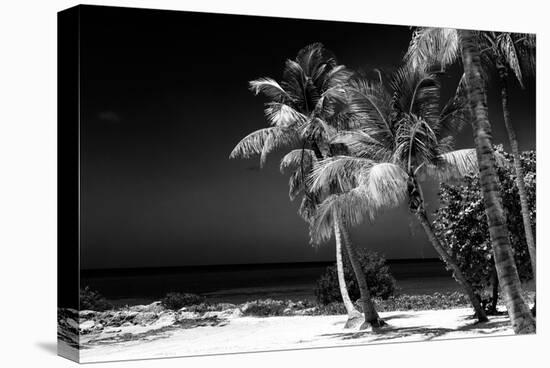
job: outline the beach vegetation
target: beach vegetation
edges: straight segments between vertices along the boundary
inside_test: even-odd
[[[86,287],[80,289],[79,296],[80,310],[84,310],[103,311],[108,310],[113,308],[113,305],[104,297],[97,291],[92,289],[88,286],[84,286]]]
[[[448,250],[456,259],[462,271],[480,298],[487,313],[493,314],[497,312],[496,308],[499,295],[499,287],[490,240],[489,232],[482,200],[478,173],[466,176],[460,183],[450,184],[442,184],[439,193],[440,208],[435,212],[433,224],[438,235],[445,240],[445,244]],[[507,154],[501,146],[494,149],[508,160],[509,164],[498,169],[501,195],[515,261],[521,282],[526,282],[533,279],[533,275],[526,237],[523,230],[522,213],[519,196],[519,191],[516,179],[516,171],[510,161],[514,159],[513,155]],[[536,225],[536,174],[535,169],[536,153],[532,151],[527,151],[520,154],[522,170],[524,174],[525,192],[529,210],[530,223]],[[485,293],[485,289],[490,289],[491,293]]]
[[[395,293],[396,289],[396,281],[392,275],[384,257],[375,252],[362,249],[358,251],[358,257],[362,270],[366,277],[370,293],[375,298],[387,299]],[[339,291],[339,285],[336,265],[333,265],[326,268],[325,272],[317,281],[314,292],[318,303],[322,305],[328,305],[335,302],[342,302],[341,294]],[[358,286],[353,274],[349,261],[344,261],[344,271],[346,283],[348,287],[350,297],[354,301],[360,298],[360,294]]]
[[[184,307],[187,307],[195,305],[199,305],[204,302],[204,298],[200,295],[189,293],[173,292],[169,292],[161,301],[162,306],[168,309],[174,310],[178,310]]]

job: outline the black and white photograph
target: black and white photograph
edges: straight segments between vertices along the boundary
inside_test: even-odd
[[[477,338],[536,334],[536,203],[536,112],[537,34],[490,29],[443,28],[418,25],[413,17],[403,25],[84,5],[58,12],[58,280],[57,339],[59,355],[82,363]]]

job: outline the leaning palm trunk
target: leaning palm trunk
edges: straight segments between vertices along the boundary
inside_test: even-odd
[[[497,66],[499,75],[501,82],[501,98],[504,120],[513,156],[514,161],[513,161],[516,174],[516,182],[519,194],[524,228],[533,274],[533,279],[536,284],[536,252],[535,239],[533,234],[531,221],[529,215],[529,209],[523,171],[521,164],[520,154],[515,131],[511,121],[508,103],[507,72],[506,67],[501,64]]]
[[[515,334],[534,333],[536,328],[536,323],[523,297],[520,281],[511,248],[507,226],[503,211],[496,172],[490,125],[488,115],[484,82],[481,72],[481,65],[479,51],[475,38],[471,31],[464,30],[460,32],[463,62],[466,80],[466,89],[473,115],[473,127],[480,178],[481,187],[489,230],[499,282],[506,301],[507,309]]]
[[[474,309],[476,317],[479,322],[486,322],[488,319],[482,306],[479,299],[474,292],[470,284],[466,279],[459,267],[457,263],[453,258],[443,247],[435,233],[427,217],[425,210],[422,209],[416,212],[416,216],[421,224],[431,243],[441,258],[452,271],[455,278],[459,282],[466,293]]]
[[[336,243],[336,256],[337,272],[340,291],[342,298],[348,317],[348,319],[344,327],[345,328],[351,328],[355,326],[362,320],[361,315],[357,310],[354,305],[349,296],[348,290],[346,285],[344,269],[343,264],[343,252],[341,243],[342,239],[339,222],[335,215],[334,224],[334,232]]]
[[[343,240],[346,247],[347,253],[357,280],[360,292],[362,309],[365,316],[365,321],[360,327],[361,330],[366,329],[370,327],[375,328],[385,325],[385,323],[379,316],[376,310],[369,291],[367,281],[362,269],[357,253],[350,239],[347,231],[343,225],[341,231],[342,232]]]
[[[472,287],[463,274],[455,259],[447,251],[442,245],[433,228],[427,216],[422,189],[413,174],[409,174],[408,183],[409,208],[416,217],[422,226],[430,242],[447,267],[451,269],[455,278],[463,288],[473,307],[476,316],[479,322],[486,322],[488,320],[479,299],[474,292]]]

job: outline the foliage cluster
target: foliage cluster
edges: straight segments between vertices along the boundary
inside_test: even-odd
[[[391,274],[384,257],[375,252],[363,250],[358,250],[358,259],[366,277],[370,292],[373,297],[379,297],[383,299],[387,299],[395,293],[396,287],[396,282]],[[342,302],[338,279],[337,269],[336,265],[328,266],[325,272],[317,282],[314,292],[318,303],[324,305],[328,305],[334,302]],[[360,293],[353,269],[347,257],[344,257],[344,273],[347,287],[350,298],[354,301],[360,298]]]
[[[440,207],[435,213],[434,227],[438,236],[443,239],[446,247],[457,261],[462,271],[478,295],[482,295],[484,290],[490,286],[497,280],[487,222],[484,209],[478,174],[470,174],[457,184],[442,184],[439,194]],[[506,217],[513,252],[520,279],[524,282],[532,279],[532,273],[529,255],[525,237],[518,190],[515,180],[515,171],[512,165],[513,157],[502,150],[498,145],[495,152],[505,158],[505,165],[499,167],[498,172],[503,206]],[[521,162],[524,173],[531,220],[534,228],[536,221],[536,206],[535,202],[536,188],[536,153],[532,151],[522,152]],[[493,295],[489,301],[485,300],[483,304],[492,304]]]
[[[244,316],[266,317],[273,316],[280,316],[284,315],[285,308],[286,310],[288,305],[284,301],[267,299],[268,300],[258,300],[246,303],[240,308]]]
[[[98,291],[92,290],[87,286],[80,289],[79,295],[80,307],[81,311],[82,310],[105,311],[113,308],[113,305],[106,300]]]
[[[204,302],[204,298],[198,295],[190,293],[170,292],[161,300],[161,303],[165,308],[173,310],[178,310],[184,307],[187,307],[195,305],[199,305]]]

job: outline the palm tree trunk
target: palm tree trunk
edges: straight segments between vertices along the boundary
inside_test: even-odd
[[[508,230],[502,207],[498,181],[495,168],[495,159],[492,144],[491,128],[489,123],[484,82],[481,72],[481,66],[479,48],[471,31],[461,29],[460,33],[463,64],[465,73],[466,89],[473,115],[473,127],[480,177],[481,187],[497,272],[502,291],[505,297],[508,312],[515,334],[534,333],[536,329],[536,323],[523,297],[520,281],[510,245]]]
[[[441,258],[452,271],[454,276],[461,285],[466,293],[474,309],[476,317],[479,322],[486,322],[488,319],[480,303],[479,299],[466,279],[459,267],[457,263],[453,258],[443,247],[435,233],[427,217],[425,210],[421,207],[415,214],[425,231],[431,243]]]
[[[344,327],[345,328],[351,328],[355,326],[362,320],[361,315],[357,310],[354,305],[349,296],[348,290],[346,284],[343,263],[343,251],[341,241],[342,243],[342,238],[340,230],[340,226],[339,221],[335,213],[334,222],[334,232],[336,244],[336,258],[337,272],[340,291],[342,298],[348,317],[348,319]]]
[[[516,182],[519,194],[523,221],[526,240],[530,257],[533,275],[533,279],[536,285],[536,251],[535,240],[529,215],[530,211],[529,209],[523,171],[521,164],[520,154],[515,131],[511,120],[508,102],[507,73],[506,67],[502,65],[497,66],[501,84],[501,98],[504,120],[514,160],[514,166],[516,174]]]
[[[369,291],[367,281],[358,258],[357,252],[352,244],[345,226],[342,226],[341,233],[342,231],[343,240],[346,247],[347,253],[357,280],[360,292],[362,309],[365,316],[365,321],[360,327],[361,330],[366,329],[370,327],[375,328],[385,325],[385,323],[379,316],[376,310]]]
[[[475,314],[479,322],[484,322],[488,321],[487,317],[478,297],[474,292],[472,287],[463,274],[457,262],[447,251],[442,245],[433,228],[427,216],[422,188],[415,178],[414,174],[410,173],[408,180],[409,210],[417,217],[432,245],[446,265],[447,267],[451,269],[455,278],[463,288],[471,303],[474,309]]]

